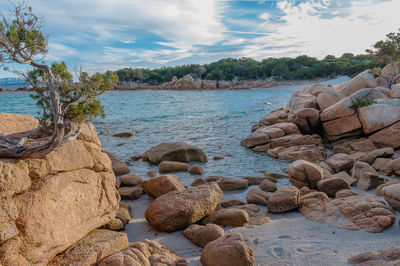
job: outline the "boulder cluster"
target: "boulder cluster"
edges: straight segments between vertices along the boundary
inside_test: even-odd
[[[273,212],[282,212],[299,208],[300,212],[310,219],[321,222],[325,222],[335,227],[372,232],[380,232],[395,222],[395,210],[400,210],[400,180],[396,179],[400,176],[400,96],[399,92],[400,84],[393,84],[389,90],[387,85],[388,81],[381,77],[375,78],[366,70],[350,80],[335,87],[330,85],[318,84],[301,89],[293,93],[286,107],[272,112],[252,127],[252,133],[241,141],[242,145],[258,152],[264,152],[270,156],[293,161],[288,170],[289,180],[293,186],[279,188],[268,200],[268,211]],[[359,190],[366,191],[376,189],[376,195],[362,196],[350,189],[355,185]],[[391,67],[387,66],[382,72],[382,76],[390,76]],[[381,201],[377,196],[383,196],[387,203]]]

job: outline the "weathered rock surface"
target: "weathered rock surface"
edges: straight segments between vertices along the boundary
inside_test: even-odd
[[[361,190],[366,191],[377,188],[379,186],[385,183],[389,179],[381,177],[373,173],[366,172],[368,173],[363,173],[359,179],[358,178],[357,188]]]
[[[241,235],[237,233],[232,233],[218,239],[207,244],[203,250],[200,260],[203,266],[212,266],[216,265],[221,266],[252,266],[255,264],[254,259],[254,251],[247,246],[244,241]]]
[[[308,219],[322,223],[325,221],[325,216],[323,212],[326,204],[330,201],[329,197],[323,192],[310,192],[305,195],[300,197],[299,201],[300,207],[299,212],[303,215]]]
[[[183,171],[187,171],[188,169],[188,164],[180,162],[170,161],[161,161],[159,165],[159,172],[162,173],[172,172]]]
[[[222,191],[214,181],[209,183],[192,188],[188,188],[184,190],[173,191],[163,195],[154,200],[146,211],[145,213],[145,217],[148,222],[157,229],[161,231],[175,231],[186,227],[198,221],[213,212],[222,198]]]
[[[326,163],[333,169],[339,172],[342,171],[349,171],[353,166],[355,162],[355,161],[350,155],[342,153],[338,153],[331,156],[326,160]]]
[[[270,195],[263,190],[257,188],[253,188],[247,193],[246,197],[246,201],[249,203],[257,204],[267,206]]]
[[[223,178],[216,181],[220,188],[225,191],[238,190],[244,189],[248,187],[248,180],[243,179],[227,178]]]
[[[393,157],[391,156],[395,153],[394,152],[393,148],[389,147],[385,148],[383,148],[374,150],[362,156],[359,160],[365,162],[369,164],[372,164],[375,160],[375,159],[379,157],[388,158]]]
[[[2,191],[0,198],[0,235],[1,249],[8,250],[6,256],[0,258],[0,264],[7,264],[10,259],[27,264],[46,264],[56,255],[78,241],[93,230],[106,224],[115,218],[120,199],[115,187],[116,180],[111,167],[111,162],[107,155],[101,152],[101,147],[94,127],[90,124],[83,124],[81,133],[76,140],[71,141],[59,147],[41,159],[28,159],[24,160],[0,159],[0,191]],[[32,117],[20,118],[14,120],[1,120],[0,132],[16,133],[12,130],[23,132],[32,129],[35,123]]]
[[[360,108],[358,108],[358,116],[360,120],[365,134],[369,134],[378,130],[386,127],[395,123],[400,120],[400,99],[381,99],[376,101],[374,104]]]
[[[335,196],[338,191],[345,189],[350,189],[350,185],[349,184],[346,180],[342,178],[334,177],[335,178],[326,179],[322,180],[317,183],[317,189],[322,192],[325,192],[328,196],[333,197]]]
[[[400,211],[400,184],[395,184],[384,187],[382,190],[385,200],[387,201],[389,205],[398,211]]]
[[[156,242],[146,239],[142,241],[134,243],[130,243],[128,248],[122,250],[107,257],[100,261],[99,266],[125,266],[130,265],[139,266],[143,265],[147,266],[154,265],[177,266],[187,266],[188,264],[185,259],[178,256],[166,247]]]
[[[201,247],[205,247],[206,244],[219,238],[220,237],[224,236],[224,231],[220,226],[213,224],[208,224],[205,226],[194,224],[193,224],[184,230],[184,236],[188,239],[194,244]]]
[[[185,189],[184,185],[180,182],[179,177],[175,175],[163,175],[158,177],[147,180],[142,182],[142,187],[146,194],[147,194],[155,198],[157,198],[163,195],[172,191],[176,191],[183,190]]]
[[[289,179],[292,184],[298,188],[300,188],[304,186],[308,186],[310,188],[316,188],[317,183],[321,180],[324,176],[322,168],[315,164],[304,160],[297,160],[290,165],[288,169]]]
[[[174,161],[185,162],[187,163],[193,161],[207,162],[207,157],[205,153],[199,148],[188,144],[183,142],[171,142],[169,143],[163,143],[153,147],[146,151],[143,155],[142,159],[153,163],[158,164],[162,161]]]
[[[204,224],[214,224],[226,226],[242,226],[249,221],[249,214],[245,211],[241,209],[235,208],[231,208],[227,209],[222,209],[212,213],[208,216],[201,222]]]
[[[131,171],[127,165],[126,167],[126,164],[118,159],[115,155],[109,152],[105,152],[108,156],[110,159],[112,163],[112,169],[115,175],[118,176],[127,174]]]
[[[304,215],[309,219],[323,223],[327,223],[329,226],[342,229],[355,230],[363,230],[372,233],[377,233],[382,231],[393,224],[396,218],[392,209],[383,202],[379,200],[375,197],[370,195],[365,197],[356,195],[351,196],[341,197],[327,202],[325,201],[321,204],[317,204],[318,208],[315,208],[315,205],[311,205],[309,210],[300,209],[300,213],[304,211],[314,213],[310,216]]]
[[[400,147],[400,122],[398,122],[394,124],[373,134],[373,135],[369,136],[369,138],[378,148],[391,147],[394,149]]]
[[[268,203],[268,211],[274,213],[280,213],[290,211],[298,208],[299,206],[299,199],[300,193],[298,189],[296,187],[292,186],[282,186],[269,198]]]
[[[104,258],[112,254],[128,247],[128,239],[126,234],[107,230],[96,229],[83,238],[63,252],[55,257],[48,265],[94,265]]]
[[[352,170],[352,177],[358,180],[359,178],[360,180],[361,176],[367,173],[374,174],[376,174],[376,170],[373,167],[366,163],[365,162],[357,161],[354,165],[353,169]]]
[[[362,89],[367,88],[374,88],[378,87],[378,82],[377,84],[376,80],[373,75],[368,72],[368,70],[365,71],[359,74],[350,80],[341,84],[340,84],[336,87],[335,88],[337,92],[341,95],[345,97],[350,95]]]
[[[0,113],[0,135],[4,135],[6,136],[12,134],[21,133],[37,129],[39,125],[39,124],[38,120],[31,116],[17,114],[11,113]]]

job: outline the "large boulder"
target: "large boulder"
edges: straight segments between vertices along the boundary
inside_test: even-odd
[[[355,161],[350,155],[342,153],[338,153],[333,155],[326,160],[326,163],[333,169],[339,172],[342,171],[349,171],[353,166],[355,162]]]
[[[251,266],[255,265],[254,258],[254,251],[248,247],[244,241],[242,236],[237,233],[232,233],[219,238],[218,239],[207,244],[203,250],[200,261],[203,266],[212,266],[216,265],[221,266]]]
[[[52,151],[41,159],[26,159],[22,160],[6,159],[0,159],[0,190],[3,194],[0,198],[0,238],[1,248],[8,250],[7,256],[0,257],[0,264],[8,265],[5,261],[11,257],[18,261],[24,261],[28,264],[46,264],[56,255],[78,241],[93,230],[106,224],[116,217],[120,199],[115,186],[116,179],[111,167],[111,162],[107,155],[101,151],[101,146],[94,128],[90,123],[82,126],[82,132],[76,140],[70,141]],[[21,132],[32,130],[32,122],[27,123],[26,130],[24,124],[16,125],[20,119],[10,122],[15,125],[9,125],[3,121],[1,127],[14,128]],[[33,121],[31,117],[27,117],[26,120]],[[4,128],[0,128],[0,132],[5,132]],[[14,132],[8,131],[12,135]]]
[[[154,241],[146,239],[140,242],[130,243],[128,248],[115,253],[101,260],[97,265],[102,266],[125,266],[132,265],[136,266],[143,265],[147,266],[154,265],[166,265],[187,266],[188,264],[185,259],[175,254],[168,248]]]
[[[168,143],[162,143],[158,145],[151,148],[144,153],[142,158],[152,163],[158,164],[162,161],[178,161],[187,163],[193,161],[207,162],[207,157],[205,153],[199,148],[183,142],[170,142]]]
[[[223,195],[222,191],[214,181],[206,184],[183,190],[173,191],[163,195],[154,200],[146,211],[145,213],[145,217],[148,222],[158,230],[170,232],[185,228],[190,225],[198,221],[212,212],[217,206]]]
[[[398,211],[400,211],[400,184],[398,183],[396,184],[390,185],[383,188],[382,191],[385,199],[389,204],[392,207]]]
[[[290,165],[288,169],[289,179],[292,184],[298,188],[305,186],[312,188],[316,188],[318,182],[323,179],[324,175],[322,168],[315,164],[304,160],[297,160]]]
[[[179,177],[175,175],[163,175],[158,177],[149,179],[150,180],[143,181],[141,185],[146,194],[147,194],[155,198],[159,197],[163,195],[172,191],[176,191],[183,190],[185,189],[184,185],[180,182]]]
[[[350,80],[346,82],[340,84],[336,87],[335,88],[337,92],[341,95],[345,97],[350,95],[362,89],[367,88],[374,88],[378,87],[376,80],[372,74],[370,74],[368,70],[366,70]]]
[[[299,189],[293,186],[282,186],[269,198],[268,203],[268,211],[274,213],[281,213],[293,210],[298,208],[299,206],[299,198],[300,194]]]
[[[336,193],[341,190],[346,189],[350,189],[350,185],[349,184],[345,179],[337,177],[326,179],[325,179],[318,182],[317,185],[317,189],[322,192],[325,192],[328,196],[333,197],[335,197]]]
[[[365,134],[369,134],[379,130],[395,123],[400,120],[400,99],[390,99],[388,100],[377,100],[374,104],[359,108],[358,109],[358,116],[360,120]]]
[[[198,246],[203,247],[210,242],[215,240],[223,236],[224,236],[224,231],[220,226],[213,224],[208,224],[205,226],[194,224],[184,230],[184,236],[188,239],[194,244]]]
[[[400,122],[398,122],[394,124],[377,132],[370,136],[369,137],[369,138],[378,148],[391,147],[395,149],[400,147]]]

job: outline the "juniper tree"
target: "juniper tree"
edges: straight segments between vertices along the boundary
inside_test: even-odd
[[[1,12],[0,29],[0,64],[16,63],[33,67],[28,73],[22,74],[34,89],[33,97],[40,108],[40,121],[41,127],[48,134],[39,138],[31,134],[25,136],[19,139],[15,139],[0,135],[0,157],[25,158],[33,157],[34,158],[41,157],[50,152],[60,145],[75,138],[80,132],[80,123],[84,121],[100,115],[104,116],[103,108],[96,97],[113,87],[117,80],[117,76],[111,72],[104,74],[89,74],[81,71],[78,73],[79,85],[72,85],[73,78],[64,62],[48,65],[43,61],[48,50],[48,35],[42,31],[43,19],[34,14],[31,8],[24,3],[15,5],[8,16]]]

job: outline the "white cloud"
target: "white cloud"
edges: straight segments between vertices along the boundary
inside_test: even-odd
[[[277,3],[277,6],[283,14],[279,19],[284,22],[266,23],[260,24],[259,28],[271,32],[267,36],[257,37],[250,40],[250,44],[237,53],[244,56],[250,56],[256,58],[263,58],[267,56],[296,56],[301,54],[305,54],[318,57],[320,58],[328,54],[333,54],[338,56],[346,52],[359,53],[363,53],[365,49],[378,40],[384,39],[386,33],[396,31],[399,26],[398,17],[398,11],[400,8],[400,2],[397,0],[385,1],[368,0],[351,2],[347,7],[342,7],[337,10],[331,11],[330,6],[333,2],[328,0],[310,0],[296,5],[294,1],[290,1],[284,0]]]

